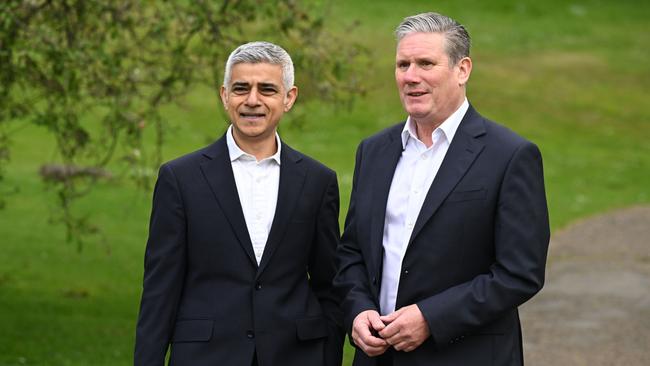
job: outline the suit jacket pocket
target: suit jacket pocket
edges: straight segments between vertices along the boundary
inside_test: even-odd
[[[300,319],[296,320],[297,337],[301,340],[307,340],[314,339],[323,338],[328,336],[328,329],[327,322],[326,318],[318,316],[320,317],[313,317]]]
[[[194,319],[190,320],[180,320],[176,322],[172,338],[172,342],[192,342],[209,341],[212,336],[214,321],[210,319]]]
[[[475,189],[459,191],[455,191],[450,194],[446,200],[446,202],[457,202],[473,200],[481,200],[486,198],[487,194],[487,190],[483,188],[479,188]]]

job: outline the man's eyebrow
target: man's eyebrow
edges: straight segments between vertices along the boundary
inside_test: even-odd
[[[261,87],[267,87],[278,88],[280,87],[276,84],[271,82],[260,82],[259,85]]]
[[[233,82],[232,85],[233,87],[238,86],[249,87],[250,85],[250,84],[246,82],[241,82],[242,81],[238,82]]]

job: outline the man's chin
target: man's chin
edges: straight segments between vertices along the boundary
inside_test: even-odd
[[[244,119],[239,119],[237,125],[241,127],[242,128],[259,128],[264,125],[266,124],[266,120],[263,118],[242,118]]]
[[[419,119],[423,119],[431,115],[431,110],[426,109],[422,108],[413,108],[411,109],[407,109],[407,111],[408,115],[412,118]]]
[[[264,129],[260,128],[246,129],[247,128],[240,130],[240,134],[241,134],[243,139],[244,138],[250,140],[257,140],[264,139],[268,134]]]

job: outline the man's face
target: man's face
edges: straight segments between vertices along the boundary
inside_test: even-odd
[[[233,125],[233,133],[236,140],[252,142],[264,140],[268,138],[274,138],[276,128],[283,114],[291,109],[297,95],[297,88],[293,87],[287,92],[283,86],[281,66],[267,63],[240,63],[232,66],[230,85],[221,87],[221,99]]]
[[[464,86],[471,71],[471,61],[468,57],[463,59],[456,65],[450,66],[448,56],[444,49],[444,36],[439,33],[412,33],[401,39],[397,47],[395,76],[401,101],[405,110],[416,122],[440,124],[455,111],[463,101],[465,96]]]

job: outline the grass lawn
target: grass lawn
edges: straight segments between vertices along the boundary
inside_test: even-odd
[[[615,208],[650,202],[650,110],[645,105],[650,98],[649,34],[650,3],[629,0],[548,1],[386,1],[352,1],[330,6],[329,26],[342,29],[356,18],[361,24],[350,37],[363,41],[373,50],[368,94],[350,110],[335,111],[318,104],[306,105],[304,128],[281,128],[282,139],[337,170],[341,187],[342,220],[348,203],[356,145],[364,137],[405,118],[399,102],[393,78],[394,46],[392,31],[404,16],[433,9],[452,16],[466,25],[473,38],[472,57],[475,65],[468,89],[468,100],[485,116],[502,123],[539,144],[543,154],[552,227],[555,231],[576,219]],[[16,134],[5,186],[19,191],[6,197],[8,206],[0,214],[0,365],[121,365],[130,364],[141,284],[151,193],[137,190],[129,184],[103,185],[77,205],[80,211],[92,213],[92,219],[103,231],[85,245],[82,253],[76,252],[76,246],[65,242],[63,228],[48,223],[55,199],[52,192],[44,191],[37,173],[40,164],[55,158],[53,142],[38,128],[27,126]],[[198,148],[220,135],[225,128],[217,97],[212,90],[197,89],[188,97],[185,109],[171,108],[167,112],[175,131],[164,151],[166,160]],[[346,364],[350,364],[352,352],[346,349]]]

